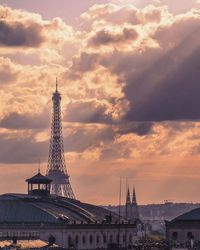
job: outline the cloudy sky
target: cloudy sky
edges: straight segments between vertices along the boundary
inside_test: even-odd
[[[125,190],[125,181],[127,177],[131,188],[135,183],[139,204],[163,202],[163,200],[200,202],[199,190],[200,186],[200,27],[200,0],[79,0],[70,1],[62,0],[36,0],[32,1],[0,0],[0,7],[0,166],[1,170],[0,181],[0,193],[9,192],[26,192],[25,179],[37,172],[39,158],[42,163],[42,171],[45,175],[47,163],[50,131],[51,107],[52,109],[51,96],[55,88],[55,78],[59,78],[59,87],[62,97],[63,133],[67,166],[73,188],[78,199],[98,204],[114,204],[118,203],[119,177],[123,177]]]

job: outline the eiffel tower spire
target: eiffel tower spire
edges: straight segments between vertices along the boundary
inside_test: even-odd
[[[51,136],[50,141],[49,154],[47,170],[47,177],[51,179],[52,180],[51,189],[51,194],[55,195],[62,196],[73,199],[75,199],[75,197],[69,181],[69,174],[68,176],[65,160],[64,153],[64,149],[62,133],[61,106],[60,108],[61,96],[59,92],[58,93],[58,88],[57,77],[56,79],[56,89],[52,96],[53,108],[52,120],[51,129]]]

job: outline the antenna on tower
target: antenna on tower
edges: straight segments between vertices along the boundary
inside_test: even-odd
[[[56,92],[58,92],[58,85],[57,76],[56,79]]]
[[[40,173],[40,158],[38,161],[38,173]]]

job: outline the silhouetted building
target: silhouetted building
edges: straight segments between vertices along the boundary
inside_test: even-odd
[[[139,220],[139,214],[137,202],[136,197],[135,186],[133,189],[132,198],[132,200],[130,195],[129,186],[127,190],[127,191],[125,207],[125,217],[126,219],[131,221],[135,221]]]
[[[136,196],[135,186],[133,189],[132,202],[132,219],[135,220],[139,220],[140,219],[139,214],[138,206]]]
[[[132,208],[130,194],[129,188],[128,186],[126,198],[125,211],[125,217],[127,220],[131,220],[132,218]]]
[[[180,245],[186,247],[190,247],[196,244],[200,247],[200,208],[198,208],[183,214],[177,217],[170,221],[166,221],[166,229],[167,237],[171,245]]]

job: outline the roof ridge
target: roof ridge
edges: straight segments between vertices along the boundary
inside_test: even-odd
[[[58,219],[58,217],[54,214],[49,211],[47,210],[49,209],[46,209],[43,207],[38,206],[36,203],[33,203],[31,202],[32,205],[37,208],[44,212],[45,212],[52,216],[56,219]],[[44,202],[44,201],[43,200],[43,202]]]
[[[185,219],[182,217],[186,216],[191,213],[195,211],[200,210],[200,207],[199,207],[192,209],[178,216],[171,220],[171,222],[173,222],[177,220],[181,220],[182,218]],[[200,216],[200,213],[199,214]]]

